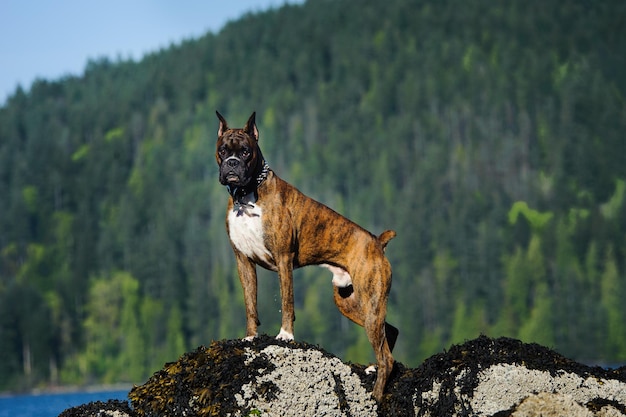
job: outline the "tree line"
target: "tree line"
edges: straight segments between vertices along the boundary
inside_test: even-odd
[[[138,61],[104,58],[88,62],[82,76],[37,81],[27,90],[19,87],[0,110],[0,360],[0,389],[23,389],[42,384],[78,384],[142,380],[188,350],[217,339],[241,337],[246,329],[243,299],[224,223],[227,193],[218,182],[214,153],[217,108],[236,127],[256,109],[262,148],[270,166],[284,179],[375,233],[390,228],[399,232],[386,251],[394,270],[388,317],[401,331],[394,357],[411,367],[449,345],[484,334],[545,344],[574,359],[618,364],[626,361],[626,145],[625,4],[621,2],[546,1],[540,4],[401,0],[382,2],[311,0],[241,17],[220,30],[151,54]],[[364,330],[342,318],[333,303],[329,272],[311,266],[295,273],[296,338],[318,344],[348,361],[374,361]],[[274,335],[279,329],[280,294],[275,274],[260,272],[260,330]]]

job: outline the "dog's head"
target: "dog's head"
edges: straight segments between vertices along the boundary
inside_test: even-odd
[[[255,176],[262,170],[263,164],[263,159],[258,144],[259,133],[255,123],[255,113],[254,111],[243,128],[237,128],[233,129],[229,128],[225,119],[220,113],[216,111],[219,122],[218,135],[216,151],[216,159],[219,166],[219,180],[221,184],[236,187],[246,187]]]

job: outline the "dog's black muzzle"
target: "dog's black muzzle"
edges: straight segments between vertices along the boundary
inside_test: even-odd
[[[224,185],[232,185],[240,187],[247,185],[250,180],[248,173],[247,166],[239,158],[231,157],[222,161],[220,168],[220,182]]]

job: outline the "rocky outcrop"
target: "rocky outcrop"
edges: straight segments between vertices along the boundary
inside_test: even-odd
[[[506,338],[493,339],[482,336],[427,359],[420,367],[410,369],[397,362],[391,377],[382,403],[378,404],[369,396],[375,380],[375,374],[366,374],[364,366],[345,363],[316,346],[297,342],[283,342],[263,335],[251,342],[232,340],[219,341],[185,354],[176,362],[167,364],[144,384],[133,388],[129,393],[130,407],[119,402],[93,403],[66,410],[62,417],[108,416],[115,417],[192,416],[496,416],[626,416],[626,367],[612,370],[586,366],[570,360],[547,348]]]
[[[384,415],[402,415],[395,405],[400,401],[400,391],[411,397],[410,405],[406,400],[401,409],[413,411],[412,415],[435,416],[519,416],[542,415],[546,417],[554,415],[583,416],[573,410],[577,407],[596,416],[608,412],[626,416],[626,368],[607,370],[597,367],[589,367],[570,360],[547,348],[536,344],[527,344],[508,338],[492,339],[482,336],[477,339],[453,347],[448,351],[429,358],[418,368],[406,371],[388,390],[398,401],[383,402],[381,409],[389,408]],[[556,411],[571,403],[571,410],[564,414]]]

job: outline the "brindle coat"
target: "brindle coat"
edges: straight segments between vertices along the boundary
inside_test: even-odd
[[[293,339],[294,306],[293,283],[293,269],[308,265],[319,265],[328,267],[334,275],[334,301],[342,314],[365,329],[376,356],[378,368],[373,397],[380,401],[394,362],[391,351],[398,334],[397,329],[385,322],[387,300],[390,289],[392,273],[390,264],[384,254],[386,244],[397,234],[389,229],[378,237],[324,205],[306,196],[297,189],[281,179],[266,165],[258,144],[258,135],[254,112],[243,129],[231,129],[224,118],[218,113],[219,123],[216,159],[220,168],[220,182],[228,187],[231,197],[228,204],[226,225],[237,262],[238,272],[243,289],[247,320],[246,337],[256,337],[259,323],[257,308],[257,285],[256,264],[279,274],[282,309],[282,323],[279,338]]]

